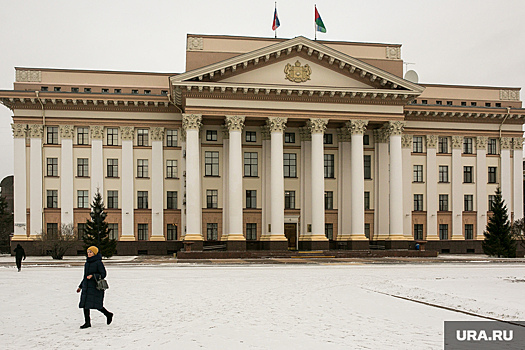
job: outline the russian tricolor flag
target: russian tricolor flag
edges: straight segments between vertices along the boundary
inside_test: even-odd
[[[272,27],[273,28],[271,29],[275,31],[280,25],[279,19],[278,17],[276,8],[275,7],[274,16]]]

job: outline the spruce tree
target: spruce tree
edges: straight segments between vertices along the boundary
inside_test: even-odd
[[[493,213],[492,217],[489,220],[484,233],[485,238],[482,243],[482,247],[485,254],[498,257],[511,258],[516,256],[516,242],[511,231],[511,225],[508,216],[507,207],[502,198],[500,188],[498,187],[495,193],[495,198],[491,209]]]
[[[89,246],[96,246],[102,256],[108,258],[114,255],[117,241],[109,237],[110,230],[106,221],[105,220],[107,215],[104,211],[104,205],[101,194],[97,191],[91,205],[91,220],[87,220],[83,238],[85,251]]]

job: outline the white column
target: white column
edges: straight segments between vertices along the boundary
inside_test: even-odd
[[[338,236],[338,240],[346,240],[350,239],[351,227],[351,215],[346,214],[351,211],[350,201],[351,199],[351,180],[347,174],[351,174],[351,136],[347,128],[341,128],[338,135],[339,139],[339,153],[340,163],[338,175],[339,176],[338,189],[338,221],[339,225]]]
[[[61,223],[66,224],[73,223],[74,219],[73,211],[74,205],[74,172],[73,149],[74,125],[61,125],[59,128],[61,141],[60,176],[60,190],[59,194],[60,198],[61,218]]]
[[[223,199],[222,212],[223,225],[222,230],[221,240],[225,242],[228,238],[229,228],[229,146],[229,133],[228,129],[224,126],[223,133],[223,163],[222,180],[223,186],[222,195]]]
[[[463,177],[463,168],[461,155],[463,143],[463,136],[452,136],[452,188],[451,193],[452,201],[452,223],[451,234],[449,231],[449,239],[463,240],[462,223],[462,216],[464,201],[464,197],[462,189]]]
[[[229,131],[229,183],[228,187],[229,197],[229,201],[228,205],[229,211],[229,228],[227,240],[244,241],[243,228],[243,164],[242,145],[241,140],[245,117],[243,116],[226,116],[226,125]]]
[[[180,185],[181,201],[181,221],[179,230],[181,239],[183,241],[186,234],[186,155],[185,157],[186,151],[186,141],[184,132],[180,132],[181,148],[181,154],[182,156],[180,160],[180,170],[182,175]]]
[[[477,204],[476,202],[477,217],[476,232],[475,239],[480,240],[484,239],[483,233],[486,227],[487,221],[488,200],[487,193],[488,171],[486,163],[486,151],[488,138],[485,136],[478,136],[476,139],[476,196]]]
[[[510,150],[512,147],[512,138],[508,137],[500,137],[501,159],[501,194],[505,204],[508,210],[509,220],[512,209],[512,200],[511,185],[512,187],[511,177],[512,171],[510,157]]]
[[[269,117],[267,121],[271,136],[271,196],[271,231],[267,237],[264,237],[264,240],[275,241],[285,241],[287,240],[284,234],[284,185],[283,162],[283,134],[287,118],[275,117]]]
[[[26,132],[27,124],[12,124],[14,140],[14,223],[14,235],[12,238],[13,241],[18,240],[27,240],[27,217],[26,190],[27,186],[26,179]]]
[[[437,190],[437,165],[436,150],[438,139],[438,135],[426,135],[427,148],[426,181],[426,202],[427,220],[426,231],[427,239],[438,239],[437,220],[438,203],[439,205]]]
[[[390,214],[390,231],[389,240],[405,240],[403,232],[403,184],[402,159],[401,140],[405,122],[396,121],[394,122],[389,122],[390,142],[390,206],[389,210]]]
[[[404,235],[407,240],[413,239],[412,226],[412,207],[413,203],[412,182],[412,162],[411,158],[413,135],[402,135],[402,140],[403,184],[403,227]]]
[[[105,202],[106,195],[104,191],[104,173],[103,150],[102,139],[103,141],[103,126],[93,126],[90,128],[91,134],[91,196],[90,203],[98,190]]]
[[[201,185],[200,162],[199,128],[201,127],[202,115],[183,114],[182,124],[186,134],[186,198],[186,223],[187,231],[185,236],[185,240],[194,241],[203,241],[201,224],[202,220],[201,209]]]
[[[377,240],[383,240],[388,239],[389,233],[389,219],[388,221],[390,207],[389,196],[390,191],[389,186],[390,181],[389,176],[389,157],[388,148],[389,136],[387,128],[381,128],[375,133],[377,141],[378,154],[377,165],[378,170],[377,172],[377,176],[375,180],[378,183],[377,200],[375,207],[377,211],[377,221],[374,222],[377,227]]]
[[[152,153],[151,186],[152,193],[151,196],[152,202],[151,209],[151,241],[165,241],[166,239],[164,235],[164,185],[164,162],[163,151],[164,131],[164,127],[151,127]]]
[[[120,128],[122,144],[121,186],[121,191],[122,203],[121,207],[122,223],[122,232],[120,240],[123,241],[135,241],[134,218],[134,200],[136,195],[134,188],[134,158],[133,151],[134,127],[126,126]]]
[[[523,206],[523,138],[519,137],[513,139],[513,147],[514,151],[513,160],[513,168],[514,172],[513,177],[513,203],[512,207],[514,214],[513,220],[515,221],[524,217]]]
[[[45,228],[43,226],[43,221],[42,212],[43,204],[42,183],[43,179],[42,166],[42,146],[43,126],[41,125],[33,124],[29,126],[30,138],[30,236],[39,236]]]
[[[261,135],[262,143],[261,160],[262,192],[261,196],[262,200],[262,219],[261,240],[267,240],[269,235],[268,226],[271,221],[270,209],[271,201],[270,194],[271,185],[270,187],[271,175],[270,159],[271,149],[270,133],[267,125],[261,127]]]
[[[312,233],[312,161],[311,157],[312,151],[312,135],[309,128],[305,126],[303,130],[303,135],[304,143],[301,150],[304,155],[300,164],[303,187],[301,192],[302,204],[304,204],[304,209],[301,205],[301,229],[299,240],[301,240]]]
[[[352,240],[366,240],[364,233],[364,174],[363,139],[363,135],[368,124],[368,120],[351,120],[346,123],[346,126],[351,134],[351,189],[352,193],[351,200],[351,231],[349,239]]]

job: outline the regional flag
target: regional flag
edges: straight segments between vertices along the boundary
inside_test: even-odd
[[[315,17],[316,31],[323,32],[321,33],[326,33],[326,28],[316,7],[315,5]]]
[[[275,31],[280,25],[280,23],[278,17],[276,8],[275,7],[274,16],[272,27],[272,31],[273,30]]]

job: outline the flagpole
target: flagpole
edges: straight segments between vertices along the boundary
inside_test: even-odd
[[[314,13],[314,40],[316,40],[316,32],[317,32],[316,28],[315,15],[315,11]],[[316,8],[316,4],[314,4],[314,11]]]
[[[275,39],[277,39],[277,28],[275,28]],[[275,3],[275,11],[277,11],[277,0]]]

